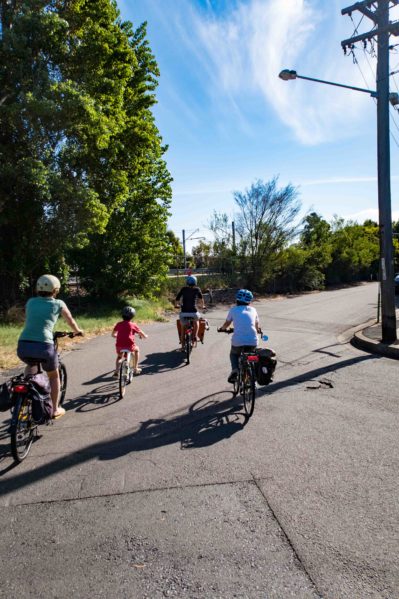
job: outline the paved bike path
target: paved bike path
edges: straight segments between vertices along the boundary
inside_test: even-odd
[[[224,310],[210,314],[212,328],[203,347],[195,349],[191,366],[183,366],[183,356],[175,351],[175,323],[146,326],[150,337],[142,343],[144,373],[133,382],[122,402],[116,400],[116,382],[110,378],[113,360],[112,340],[107,337],[93,339],[65,357],[71,374],[67,405],[69,414],[44,431],[25,463],[8,471],[11,459],[3,454],[0,494],[0,524],[6,536],[0,555],[9,582],[0,588],[9,597],[28,596],[31,589],[44,597],[65,596],[94,597],[111,596],[203,598],[257,597],[394,598],[398,579],[395,539],[399,517],[393,476],[397,446],[395,403],[376,396],[369,375],[378,372],[386,385],[396,385],[391,363],[365,354],[337,341],[334,334],[355,323],[347,310],[340,314],[336,295],[323,295],[332,307],[328,316],[322,295],[312,298],[310,312],[304,300],[260,305],[270,338],[280,357],[275,385],[260,392],[253,417],[245,427],[242,411],[227,383],[229,338],[214,331],[223,320]],[[23,565],[37,565],[49,554],[54,574],[49,582],[35,576],[30,589],[17,568],[17,552]],[[24,546],[17,542],[24,532]]]

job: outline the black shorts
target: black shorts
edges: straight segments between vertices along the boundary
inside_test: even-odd
[[[54,344],[50,343],[19,340],[17,348],[17,355],[21,361],[30,366],[35,365],[39,359],[42,364],[43,368],[46,372],[53,371],[58,369],[58,355],[55,349]]]

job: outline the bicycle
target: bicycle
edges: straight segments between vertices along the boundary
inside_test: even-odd
[[[32,410],[32,393],[33,383],[23,373],[11,379],[10,397],[12,414],[10,430],[11,444],[11,452],[16,462],[21,463],[29,453],[34,437],[37,433],[38,423],[34,421]],[[60,355],[58,352],[59,365],[58,367],[60,379],[60,396],[59,403],[61,406],[65,399],[67,384],[67,373],[65,365],[61,361]],[[71,338],[82,335],[81,333],[65,332],[57,331],[53,335],[55,350],[58,351],[58,339],[67,336]],[[37,367],[37,374],[42,373],[42,361],[34,359],[30,360],[31,364]]]
[[[186,357],[186,361],[188,365],[190,362],[190,355],[194,345],[193,336],[193,320],[191,317],[186,324],[184,326],[184,348]]]
[[[243,399],[244,409],[248,420],[254,412],[256,392],[256,368],[255,364],[259,362],[259,356],[256,351],[243,351],[240,355],[238,361],[238,370],[237,377],[233,382],[233,393],[236,397],[239,392]],[[218,332],[224,332],[229,334],[233,333],[234,329],[230,329],[222,330],[218,329]]]
[[[129,350],[121,350],[122,357],[121,362],[119,368],[119,398],[122,399],[125,394],[126,386],[131,383],[133,376],[133,370],[131,366],[131,360],[132,352]]]

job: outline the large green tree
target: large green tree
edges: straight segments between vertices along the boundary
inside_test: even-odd
[[[325,272],[332,260],[332,236],[331,227],[329,223],[316,213],[312,212],[304,218],[304,225],[300,237],[300,246],[304,251],[304,260],[298,283],[298,288],[302,288],[315,289],[323,287],[325,280]]]
[[[374,224],[359,225],[358,223],[350,221],[346,221],[342,218],[335,217],[331,224],[332,236],[332,259],[331,263],[326,270],[326,278],[327,282],[332,284],[337,283],[354,281],[369,278],[370,275],[378,276],[379,240],[378,227]]]
[[[136,58],[137,64],[125,89],[125,120],[119,140],[121,163],[119,173],[123,173],[127,190],[113,211],[104,232],[89,234],[89,243],[79,251],[73,253],[74,260],[86,286],[97,295],[113,295],[121,293],[148,294],[155,293],[166,274],[171,258],[171,247],[167,229],[167,221],[171,197],[171,177],[163,157],[165,150],[150,108],[155,102],[155,90],[159,73],[155,59],[147,42],[145,24],[134,31],[125,23],[125,31]]]
[[[156,63],[145,39],[145,25],[133,31],[131,24],[122,22],[114,0],[12,0],[4,1],[0,6],[0,302],[12,301],[19,295],[21,286],[33,281],[45,268],[60,274],[68,267],[65,257],[68,249],[86,246],[96,235],[104,233],[114,211],[135,211],[140,203],[160,205],[159,220],[154,222],[157,237],[165,225],[170,189],[155,192],[159,180],[169,181],[170,177],[161,158],[164,149],[149,109],[155,100],[154,92],[158,72]]]

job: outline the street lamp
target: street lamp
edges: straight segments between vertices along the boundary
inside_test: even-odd
[[[397,342],[393,259],[392,222],[390,188],[389,128],[389,110],[388,101],[395,107],[399,102],[398,93],[389,93],[388,80],[377,76],[377,91],[337,83],[300,75],[295,70],[285,69],[278,74],[280,78],[285,81],[297,79],[302,79],[367,93],[372,97],[377,99],[377,131],[378,153],[378,193],[380,240],[380,264],[381,272],[380,283],[381,289],[382,341],[389,344]]]
[[[371,97],[377,97],[376,91],[371,90],[347,85],[328,81],[306,76],[298,75],[295,70],[283,69],[279,74],[279,78],[285,81],[297,79],[302,79],[316,82],[344,88],[367,93],[371,95]]]

